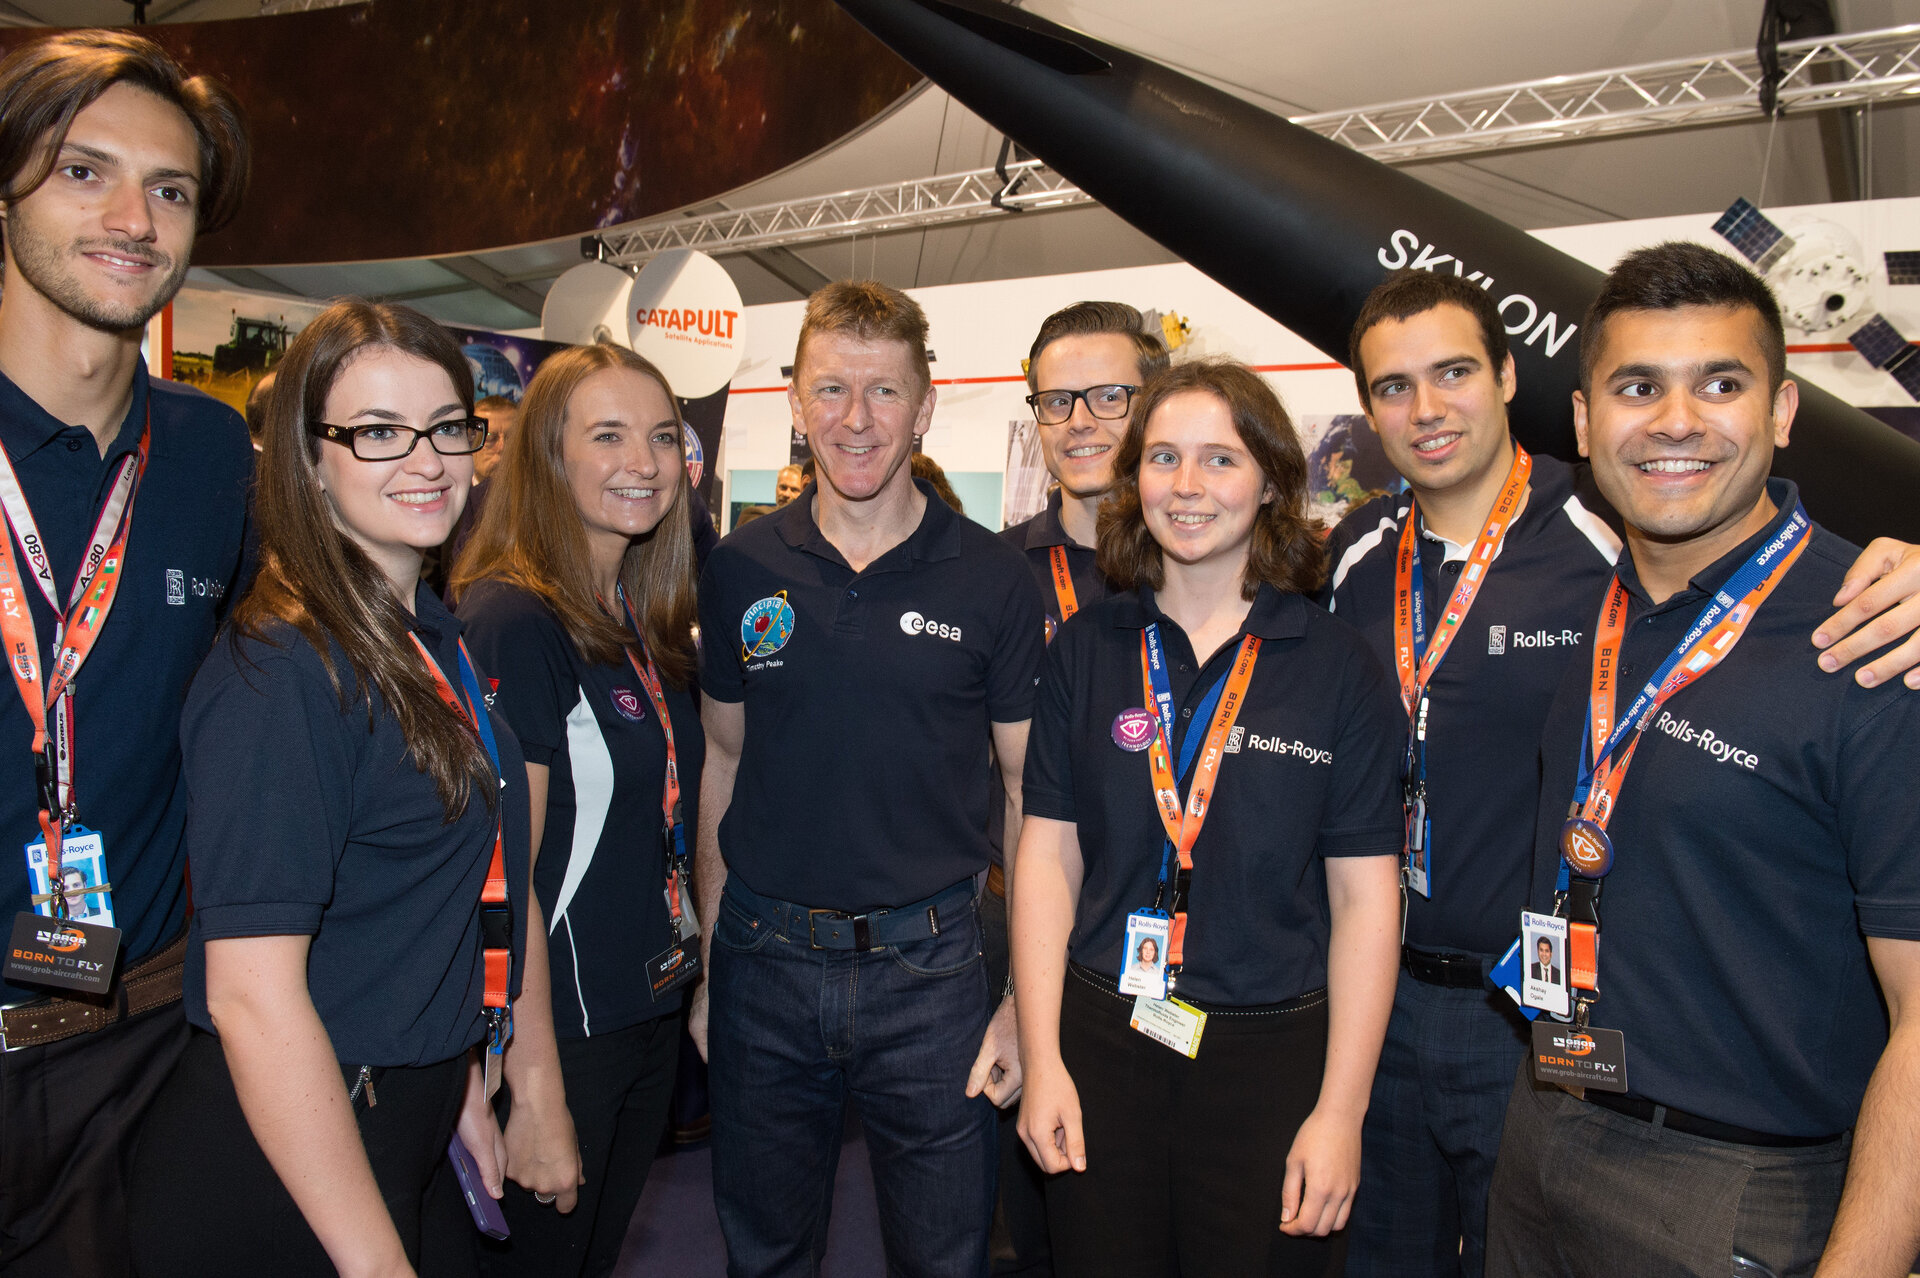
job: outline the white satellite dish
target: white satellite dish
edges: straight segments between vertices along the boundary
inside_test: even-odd
[[[604,341],[629,346],[627,308],[634,278],[625,271],[602,262],[588,262],[575,266],[557,278],[545,297],[542,313],[542,333],[546,341],[581,345]]]
[[[745,329],[741,296],[726,269],[707,254],[693,249],[674,249],[657,255],[633,282],[624,319],[631,349],[655,363],[667,377],[677,396],[698,400],[725,387],[738,369],[744,353]]]

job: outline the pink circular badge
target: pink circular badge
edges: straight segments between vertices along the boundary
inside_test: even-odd
[[[1132,752],[1144,751],[1149,747],[1155,734],[1155,721],[1153,715],[1145,709],[1131,709],[1121,712],[1113,722],[1110,734],[1115,744],[1125,750]]]

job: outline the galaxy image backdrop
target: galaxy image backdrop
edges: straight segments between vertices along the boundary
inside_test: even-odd
[[[376,0],[370,3],[272,17],[143,27],[193,73],[213,74],[235,91],[253,123],[255,170],[246,206],[233,226],[196,244],[197,264],[258,265],[361,260],[467,252],[574,234],[671,210],[766,176],[826,146],[885,110],[920,78],[828,0]],[[0,30],[0,52],[45,33],[39,29]]]

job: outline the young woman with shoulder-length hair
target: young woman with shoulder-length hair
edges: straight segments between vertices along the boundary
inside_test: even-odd
[[[1244,365],[1221,361],[1181,364],[1155,376],[1138,396],[1099,520],[1099,566],[1125,592],[1081,611],[1058,631],[1032,722],[1013,900],[1013,957],[1025,1084],[1019,1132],[1051,1179],[1048,1200],[1056,1274],[1320,1274],[1339,1261],[1329,1233],[1343,1227],[1358,1178],[1360,1130],[1397,976],[1401,811],[1396,779],[1404,725],[1392,687],[1359,635],[1308,600],[1325,570],[1318,523],[1306,517],[1306,463],[1286,412],[1265,382]]]
[[[455,620],[419,581],[423,551],[445,539],[465,500],[485,424],[473,416],[470,372],[457,344],[438,324],[407,308],[347,300],[328,306],[289,346],[266,419],[256,504],[262,559],[259,575],[193,684],[183,715],[182,740],[190,803],[186,837],[195,899],[186,981],[186,1013],[199,1031],[148,1117],[131,1186],[136,1251],[143,1275],[411,1274],[419,1263],[424,1205],[456,1127],[497,1190],[500,1139],[483,1097],[481,1061],[534,938],[525,924],[528,810],[520,755],[505,722],[490,714]]]
[[[560,352],[541,365],[521,404],[521,422],[495,472],[481,525],[456,564],[452,585],[476,655],[498,679],[496,706],[522,741],[532,801],[536,928],[548,932],[551,964],[529,967],[529,983],[549,995],[566,1100],[581,1151],[584,1183],[554,1202],[510,1188],[503,1203],[513,1236],[484,1250],[488,1274],[603,1275],[611,1272],[664,1127],[675,1078],[683,997],[698,970],[687,876],[704,742],[694,690],[694,549],[685,507],[690,494],[678,404],[660,370],[625,348],[596,344]],[[509,1172],[540,1145],[539,1133],[566,1118],[511,1090],[505,1107]],[[533,1042],[524,1038],[508,1051],[508,1065]]]

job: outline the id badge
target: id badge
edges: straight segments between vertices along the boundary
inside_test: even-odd
[[[97,994],[109,992],[121,937],[120,929],[86,922],[60,921],[29,911],[17,912],[5,962],[0,972],[9,983],[51,986]]]
[[[1159,1000],[1166,998],[1166,953],[1172,922],[1167,916],[1147,911],[1138,911],[1128,917],[1126,929],[1122,963],[1118,981],[1119,992]]]
[[[107,927],[115,927],[110,880],[106,872],[103,835],[76,824],[69,827],[62,842],[61,889],[66,897],[69,920]],[[25,853],[35,899],[34,912],[45,917],[53,917],[52,887],[48,875],[48,857],[45,839],[39,838],[25,845]]]
[[[1628,1089],[1623,1033],[1616,1030],[1595,1028],[1581,1029],[1553,1022],[1536,1022],[1532,1028],[1533,1075],[1540,1082],[1561,1087],[1581,1097],[1587,1089],[1624,1094]]]
[[[1568,920],[1551,915],[1522,912],[1520,958],[1525,967],[1520,988],[1522,1005],[1542,1011],[1564,1021],[1571,1017],[1571,994],[1569,978]]]
[[[700,948],[697,940],[682,940],[676,942],[647,963],[647,976],[652,998],[656,1001],[696,980],[701,972]]]
[[[1417,797],[1409,818],[1409,832],[1406,865],[1406,877],[1409,888],[1425,899],[1431,899],[1431,820],[1427,814],[1425,797]]]
[[[1151,999],[1143,995],[1136,999],[1130,1023],[1131,1028],[1191,1059],[1196,1057],[1208,1014],[1177,999]]]

